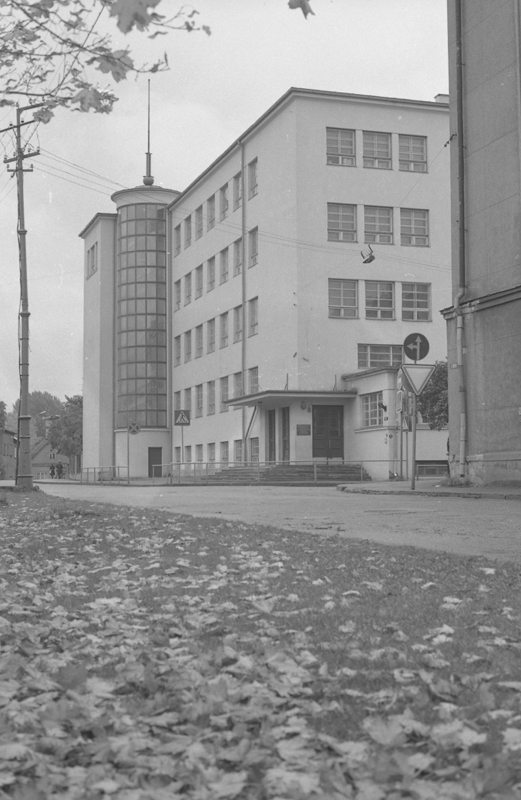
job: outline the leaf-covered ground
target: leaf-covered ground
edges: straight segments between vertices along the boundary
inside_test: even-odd
[[[153,511],[64,501],[40,493],[1,490],[0,503],[0,800],[214,800],[341,799],[366,800],[457,800],[521,798],[521,614],[519,565],[320,536]]]

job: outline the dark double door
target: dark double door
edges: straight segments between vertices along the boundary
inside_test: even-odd
[[[343,406],[320,406],[314,405],[313,410],[313,458],[344,458],[343,413],[344,409]]]

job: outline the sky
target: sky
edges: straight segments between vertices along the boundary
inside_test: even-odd
[[[130,46],[134,59],[150,62],[166,50],[171,70],[151,76],[151,136],[152,170],[157,185],[182,191],[242,133],[291,87],[306,88],[433,101],[437,93],[448,93],[446,0],[309,0],[315,15],[305,19],[300,9],[290,10],[286,0],[193,0],[201,23],[211,27],[212,34],[177,32],[150,41],[145,33],[121,34],[108,18],[100,23],[114,35],[114,49]],[[26,168],[32,163],[35,171],[24,174],[30,322],[29,391],[46,391],[62,399],[82,392],[83,283],[83,241],[78,235],[97,212],[115,212],[111,194],[119,189],[142,184],[147,146],[147,76],[118,83],[115,89],[119,99],[110,115],[59,110],[49,124],[24,128],[31,149],[40,148],[40,155],[23,163]],[[0,161],[0,240],[2,248],[0,298],[0,397],[10,410],[19,393],[18,353],[19,261],[16,228],[17,207],[16,184]],[[13,156],[13,134],[0,134],[2,157]],[[15,112],[5,107],[0,108],[0,129],[16,121]],[[170,14],[182,5],[176,0],[163,0],[157,10]]]

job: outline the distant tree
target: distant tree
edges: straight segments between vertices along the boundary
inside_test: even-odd
[[[28,403],[28,411],[31,418],[31,435],[32,439],[43,438],[46,436],[46,418],[61,414],[64,406],[61,400],[57,397],[52,395],[48,392],[34,391],[29,394]],[[12,412],[8,415],[9,425],[12,430],[17,431],[18,427],[19,401],[18,399],[13,406]]]
[[[436,362],[433,374],[418,399],[418,409],[422,417],[429,425],[431,429],[440,430],[447,426],[449,417],[448,398],[448,366],[446,361],[444,362]]]
[[[52,447],[64,455],[68,456],[70,460],[74,462],[74,471],[77,471],[79,461],[82,451],[82,429],[83,407],[83,399],[81,395],[77,395],[72,397],[67,397],[60,417],[52,422],[49,427],[48,438]]]
[[[6,405],[4,401],[0,401],[0,478],[4,478],[4,465],[2,448],[3,440],[3,433],[6,427],[7,416],[6,409]]]

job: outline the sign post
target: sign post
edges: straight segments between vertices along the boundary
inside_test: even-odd
[[[191,414],[190,410],[186,409],[179,409],[174,412],[174,426],[181,426],[181,463],[184,459],[184,426],[189,426],[191,421]]]
[[[412,423],[411,490],[415,490],[416,470],[416,445],[417,423],[417,398],[421,393],[429,380],[434,370],[434,365],[418,365],[417,361],[423,360],[429,352],[429,343],[426,337],[420,333],[411,333],[404,339],[403,346],[404,355],[413,360],[415,364],[402,364],[401,371],[402,380],[407,389],[413,393]]]
[[[136,422],[129,422],[127,428],[127,483],[131,482],[130,481],[130,434],[135,435],[140,432],[140,425]]]

